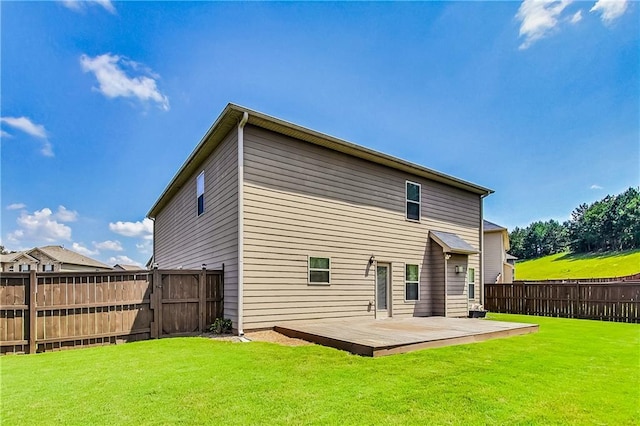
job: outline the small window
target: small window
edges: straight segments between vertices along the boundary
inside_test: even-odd
[[[468,268],[468,298],[471,300],[475,299],[475,269],[473,268]]]
[[[9,266],[9,272],[13,272],[14,270],[14,266]]]
[[[43,272],[53,272],[54,268],[55,267],[51,264],[44,264],[42,268]]]
[[[22,272],[26,272],[30,271],[30,265],[26,264],[23,264],[19,265],[19,271]]]
[[[415,301],[419,300],[419,265],[411,264],[405,264],[405,301]]]
[[[204,212],[204,171],[198,175],[197,180],[197,212],[198,216],[202,215]]]
[[[406,181],[406,219],[416,221],[420,221],[421,199],[421,185],[417,183]]]
[[[309,257],[309,283],[314,284],[330,284],[330,258],[318,257]]]

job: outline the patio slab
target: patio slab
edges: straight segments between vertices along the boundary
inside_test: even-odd
[[[287,336],[301,339],[350,352],[354,354],[373,357],[407,352],[422,349],[477,342],[492,339],[538,332],[538,324],[531,324],[504,322],[481,319],[435,317],[411,317],[409,318],[389,318],[385,319],[351,318],[293,321],[276,325],[274,330]]]

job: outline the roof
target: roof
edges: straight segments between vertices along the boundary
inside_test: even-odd
[[[508,253],[506,253],[506,260],[517,260],[520,259]]]
[[[143,267],[137,265],[117,264],[113,266],[114,269],[125,270],[132,270],[136,271],[144,269]]]
[[[430,233],[430,237],[443,248],[444,253],[467,254],[477,254],[480,252],[456,234],[440,231],[431,231]]]
[[[501,226],[486,220],[483,220],[483,229],[485,232],[506,231],[507,231],[507,228]]]
[[[495,192],[490,189],[447,175],[425,167],[367,148],[258,112],[233,104],[229,103],[204,136],[147,214],[149,218],[154,218],[217,147],[228,133],[238,125],[245,113],[248,114],[248,124],[272,131],[327,148],[435,181],[466,190],[476,194],[485,196]]]
[[[37,247],[29,251],[30,254],[37,250],[57,261],[64,263],[85,266],[108,269],[112,269],[111,267],[96,260],[80,254],[60,246],[50,245],[52,246]]]
[[[37,262],[37,259],[34,258],[25,252],[23,251],[17,251],[19,252],[15,252],[6,254],[0,254],[0,262],[5,263],[9,263],[14,262],[21,257],[25,257],[32,261]]]

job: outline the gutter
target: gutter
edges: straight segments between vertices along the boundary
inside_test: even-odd
[[[238,336],[244,336],[243,325],[243,302],[244,280],[244,189],[244,128],[249,118],[249,114],[245,111],[238,125],[238,206],[238,297],[238,302],[237,313],[238,317],[237,324]]]

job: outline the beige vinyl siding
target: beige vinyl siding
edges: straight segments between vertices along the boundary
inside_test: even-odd
[[[369,303],[375,303],[375,268],[367,265],[372,253],[378,262],[391,264],[392,295],[391,314],[396,317],[433,315],[433,269],[442,266],[432,255],[428,234],[430,229],[454,232],[479,249],[480,196],[474,194],[294,139],[252,126],[245,127],[244,250],[244,330],[271,327],[278,321],[335,317],[373,317],[376,311]],[[307,285],[308,256],[331,257],[331,284],[327,286]],[[405,180],[422,184],[421,223],[405,220]],[[404,302],[404,267],[405,263],[420,264],[420,301]],[[479,256],[470,256],[470,263],[479,271]]]
[[[484,234],[484,265],[485,269],[484,274],[484,281],[488,284],[494,284],[498,275],[502,273],[504,258],[504,252],[502,234],[501,232],[488,232]]]
[[[455,273],[455,266],[462,266],[466,269],[468,267],[466,255],[452,254],[447,263],[447,317],[463,317],[468,315],[468,306],[469,302],[468,298],[466,277],[466,273]]]
[[[181,267],[185,269],[200,269],[202,264],[206,264],[208,269],[219,269],[224,263],[224,315],[232,320],[235,329],[237,322],[238,243],[237,152],[237,133],[233,129],[202,165],[163,209],[158,214],[155,220],[154,260],[162,270]],[[204,170],[205,177],[204,214],[197,216],[196,177]]]

